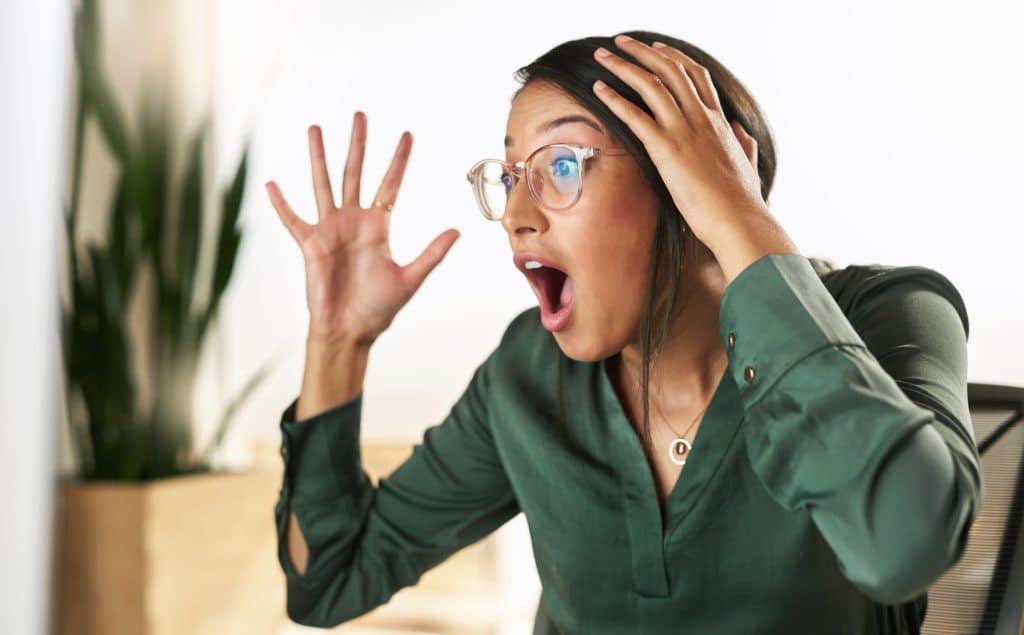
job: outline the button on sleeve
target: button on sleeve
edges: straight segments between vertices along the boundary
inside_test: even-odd
[[[752,407],[776,381],[801,359],[823,348],[840,344],[849,344],[863,346],[863,342],[823,283],[805,255],[787,253],[783,254],[766,254],[746,267],[726,287],[720,307],[719,322],[720,335],[726,344],[733,379],[739,388],[745,407]]]

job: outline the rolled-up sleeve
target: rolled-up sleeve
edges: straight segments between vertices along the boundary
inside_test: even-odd
[[[361,465],[360,438],[362,395],[303,421],[294,421],[297,398],[282,413],[280,425],[285,472],[275,511],[279,561],[286,576],[288,617],[301,624],[324,627],[334,626],[361,615],[388,601],[395,592],[418,581],[423,573],[462,548],[484,537],[517,514],[520,509],[492,441],[487,404],[494,353],[476,369],[468,386],[442,422],[427,428],[410,457],[375,487]],[[309,550],[305,574],[297,573],[288,554],[285,535],[290,510],[294,512]]]
[[[727,286],[720,309],[720,334],[730,359],[730,372],[740,392],[745,412],[744,430],[751,465],[774,500],[788,510],[806,509],[835,554],[842,574],[875,601],[895,605],[919,595],[962,555],[971,524],[980,511],[984,488],[967,400],[966,347],[969,325],[963,299],[946,277],[930,268],[864,266],[853,298],[843,310],[805,256],[798,254],[767,254],[748,266]]]

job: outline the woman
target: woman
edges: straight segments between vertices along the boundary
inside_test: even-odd
[[[966,398],[967,312],[960,294],[944,275],[922,266],[851,265],[838,270],[824,259],[803,256],[766,205],[775,169],[772,137],[754,99],[722,65],[692,44],[657,33],[633,30],[627,37],[594,37],[563,43],[524,68],[506,123],[506,159],[479,161],[467,175],[485,218],[498,221],[539,304],[515,317],[445,419],[427,430],[408,460],[374,487],[360,465],[359,437],[362,385],[369,348],[459,236],[454,229],[442,233],[408,266],[394,263],[387,249],[388,223],[412,142],[406,132],[370,209],[358,204],[366,118],[356,113],[340,208],[334,208],[318,127],[309,132],[319,223],[305,223],[288,206],[275,184],[268,184],[271,201],[305,255],[310,323],[302,391],[281,416],[285,478],[276,510],[280,562],[287,576],[288,615],[302,624],[330,626],[367,613],[437,564],[524,512],[543,589],[536,627],[539,633],[918,633],[924,618],[928,586],[959,559],[982,500],[982,480]]]

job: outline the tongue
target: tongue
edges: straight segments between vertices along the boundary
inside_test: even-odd
[[[559,305],[555,308],[557,310],[567,305],[572,300],[573,294],[573,283],[571,277],[566,276],[562,288],[559,300]]]

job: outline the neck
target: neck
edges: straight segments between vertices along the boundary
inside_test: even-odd
[[[665,413],[676,412],[696,412],[705,407],[717,388],[728,364],[728,358],[719,333],[719,313],[726,282],[721,268],[712,257],[705,261],[685,267],[681,281],[679,302],[660,354],[652,359],[649,382],[650,401]],[[619,352],[619,362],[623,367],[625,384],[640,396],[640,381],[643,356],[641,345],[638,338]]]

